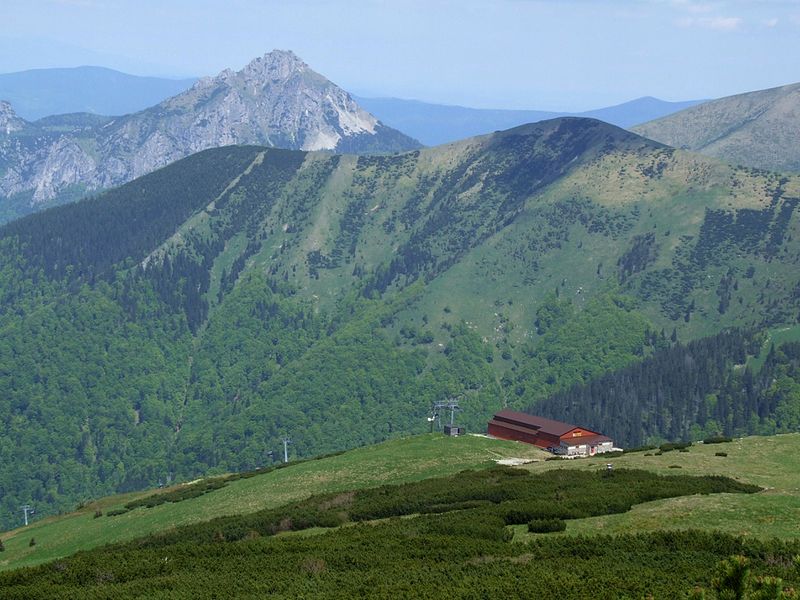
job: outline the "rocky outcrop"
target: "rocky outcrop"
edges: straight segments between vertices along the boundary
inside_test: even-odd
[[[0,132],[9,135],[13,132],[23,129],[26,123],[17,116],[9,102],[0,100]]]
[[[71,115],[51,117],[30,124],[18,118],[8,103],[0,103],[0,196],[31,194],[31,204],[52,203],[65,190],[77,186],[90,191],[119,185],[198,151],[233,144],[257,144],[291,149],[360,152],[391,152],[419,148],[418,142],[384,125],[357,104],[349,94],[313,70],[292,52],[274,51],[254,60],[237,73],[227,69],[215,77],[203,78],[188,90],[144,111],[113,119],[101,119]]]

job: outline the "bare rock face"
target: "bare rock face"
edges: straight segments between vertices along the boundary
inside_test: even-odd
[[[17,116],[9,102],[0,100],[0,133],[4,132],[7,136],[13,132],[25,128],[25,121]]]
[[[390,152],[420,148],[418,142],[384,125],[358,105],[348,93],[314,71],[291,51],[273,51],[252,61],[240,71],[225,70],[215,77],[202,78],[190,89],[144,111],[117,118],[100,118],[87,115],[65,115],[28,123],[17,117],[8,102],[0,102],[0,198],[32,193],[31,203],[53,202],[67,188],[77,186],[90,191],[119,185],[201,150],[233,144],[254,144],[301,150],[324,150],[354,152]]]
[[[73,140],[65,136],[60,138],[48,148],[43,160],[39,161],[34,176],[36,186],[33,196],[33,202],[42,202],[54,197],[62,187],[81,184],[86,178],[91,176],[96,168],[96,164],[88,154]]]

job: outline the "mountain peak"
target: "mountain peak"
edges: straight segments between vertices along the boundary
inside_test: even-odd
[[[4,100],[0,100],[0,119],[7,117],[16,117],[16,114],[13,109],[12,105],[8,101]]]
[[[294,74],[299,74],[305,71],[311,71],[307,64],[290,50],[274,50],[252,60],[238,71],[228,68],[224,69],[215,76],[208,76],[198,79],[192,89],[201,90],[207,88],[214,88],[221,84],[234,85],[237,80],[243,80],[252,85],[279,84],[286,81]]]
[[[273,50],[253,60],[239,71],[225,70],[215,77],[200,80],[192,90],[164,102],[169,109],[184,110],[188,107],[200,116],[194,122],[217,123],[216,131],[225,131],[226,139],[205,146],[251,143],[305,150],[334,150],[338,152],[385,152],[419,148],[418,142],[379,123],[378,119],[359,106],[351,95],[312,69],[291,50]],[[221,126],[233,117],[235,121],[230,128]]]
[[[310,70],[307,64],[291,51],[278,50],[274,50],[256,58],[246,65],[239,73],[245,77],[262,79],[266,82],[272,82],[283,81],[295,74]]]
[[[273,64],[282,63],[291,64],[296,66],[299,68],[308,68],[307,64],[291,50],[286,50],[274,49],[270,52],[267,52],[261,57],[254,59],[251,64],[259,61],[273,63]]]
[[[251,144],[305,151],[334,151],[342,153],[381,153],[410,150],[421,147],[417,141],[385,125],[357,104],[350,94],[313,70],[291,51],[275,50],[253,60],[239,71],[227,69],[215,76],[199,80],[193,87],[142,111],[120,117],[102,125],[83,123],[69,133],[47,130],[19,119],[8,104],[0,106],[0,132],[10,133],[30,126],[37,135],[25,136],[40,146],[36,153],[15,151],[13,158],[2,158],[26,176],[0,178],[0,199],[36,189],[35,201],[49,201],[76,184],[90,191],[113,187],[197,152],[214,147]],[[83,150],[86,139],[100,151],[93,155]]]
[[[503,131],[496,132],[493,136],[497,139],[501,139],[511,136],[528,136],[552,138],[579,137],[583,138],[588,145],[606,146],[610,145],[615,146],[622,144],[628,146],[645,147],[663,147],[661,143],[644,138],[637,134],[598,119],[585,117],[569,116],[563,116],[522,125]]]

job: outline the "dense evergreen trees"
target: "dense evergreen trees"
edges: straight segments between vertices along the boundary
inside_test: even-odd
[[[755,371],[746,365],[749,355],[758,354],[763,336],[736,330],[659,350],[639,363],[595,378],[589,382],[555,394],[531,407],[531,411],[591,427],[608,434],[621,444],[633,446],[661,439],[701,439],[718,434],[741,435],[796,431],[800,424],[800,343],[794,342],[771,347],[761,369]]]

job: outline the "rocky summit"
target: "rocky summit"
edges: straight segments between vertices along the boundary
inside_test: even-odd
[[[239,71],[225,70],[216,76],[201,79],[190,89],[146,110],[120,117],[102,117],[85,113],[49,117],[30,123],[18,118],[8,102],[0,103],[0,219],[6,220],[44,206],[69,201],[89,192],[119,185],[201,150],[228,145],[253,144],[299,150],[329,150],[354,153],[378,153],[408,150],[420,147],[418,142],[385,125],[358,105],[348,93],[314,71],[292,52],[276,50],[254,60]]]

